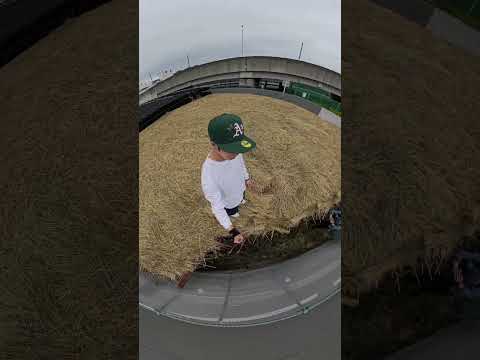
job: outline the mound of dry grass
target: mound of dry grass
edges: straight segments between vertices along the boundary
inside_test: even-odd
[[[211,212],[210,204],[204,199],[200,184],[201,166],[210,149],[207,126],[211,118],[224,112],[236,113],[244,120],[247,135],[257,141],[257,148],[244,156],[249,171],[263,191],[259,194],[247,192],[247,204],[242,206],[240,218],[235,222],[241,229],[254,236],[270,235],[276,232],[287,232],[305,217],[315,217],[329,209],[340,196],[340,129],[322,120],[308,111],[283,101],[260,96],[237,94],[218,94],[208,96],[178,109],[170,113],[140,133],[139,204],[139,246],[141,268],[149,273],[173,279],[184,272],[193,270],[202,261],[207,253],[217,248],[216,237],[226,235],[225,231],[216,221]]]
[[[137,125],[138,35],[138,5],[138,1],[113,1],[65,22],[0,69],[0,105],[2,117],[0,160],[0,189],[2,196],[0,207],[1,268],[0,275],[0,325],[2,358],[30,359],[39,358],[61,359],[138,357],[138,314],[136,310],[138,302],[137,223]],[[118,23],[110,26],[113,17]]]
[[[346,223],[342,246],[343,284],[349,288],[347,292],[358,293],[367,291],[389,272],[408,266],[434,271],[461,241],[464,235],[470,235],[478,228],[480,204],[480,171],[478,166],[480,155],[478,109],[478,84],[480,80],[480,64],[476,58],[434,36],[428,31],[369,1],[350,2],[345,15],[344,46],[347,51],[342,67],[344,81],[349,84],[344,90],[343,142],[350,144],[344,148],[342,191],[349,195],[343,203]]]

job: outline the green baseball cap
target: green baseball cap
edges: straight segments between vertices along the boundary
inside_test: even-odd
[[[232,153],[244,153],[254,149],[256,147],[256,143],[251,139],[244,135],[244,126],[240,116],[225,113],[212,119],[208,126],[208,133],[211,141],[217,145],[218,145],[221,150]]]

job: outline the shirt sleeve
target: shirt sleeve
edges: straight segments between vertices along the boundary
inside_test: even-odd
[[[240,161],[244,177],[245,180],[247,180],[251,177],[250,176],[246,167],[243,156],[242,154],[239,154]]]
[[[211,178],[207,172],[203,171],[202,172],[201,180],[202,184],[202,188],[205,198],[210,202],[213,214],[217,220],[224,228],[224,229],[228,229],[232,224],[232,223],[225,209],[225,206],[220,189],[218,187]]]

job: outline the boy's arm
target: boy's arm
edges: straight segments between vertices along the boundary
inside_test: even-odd
[[[205,198],[210,202],[213,214],[219,223],[224,229],[229,230],[231,229],[232,225],[230,218],[226,212],[225,207],[222,196],[220,191],[213,181],[206,175],[202,173],[202,188]]]

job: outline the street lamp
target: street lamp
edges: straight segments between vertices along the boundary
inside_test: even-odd
[[[300,60],[302,54],[303,46],[303,41],[301,44],[301,47],[298,59]]]
[[[242,40],[241,45],[242,47],[241,50],[242,48],[241,52],[242,58],[244,55],[244,25],[241,25],[242,31]]]

